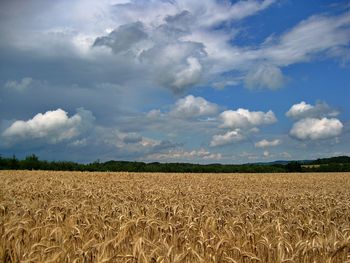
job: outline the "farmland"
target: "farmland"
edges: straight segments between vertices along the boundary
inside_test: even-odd
[[[350,173],[256,174],[194,174],[124,173],[19,171],[0,171],[0,262],[272,262],[350,262]]]

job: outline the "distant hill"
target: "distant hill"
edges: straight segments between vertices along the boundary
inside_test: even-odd
[[[350,157],[348,156],[337,156],[339,157],[334,157],[318,159],[311,162],[308,164],[346,164],[350,163]]]
[[[251,164],[260,165],[287,165],[287,164],[292,162],[296,162],[300,164],[308,164],[312,162],[314,162],[314,160],[275,160],[277,161],[267,162],[263,162],[253,163]]]
[[[270,162],[264,162],[252,163],[250,164],[259,165],[287,165],[287,164],[292,162],[296,162],[300,164],[315,165],[328,164],[350,164],[350,157],[348,156],[336,156],[338,157],[321,158],[314,160],[278,160]]]

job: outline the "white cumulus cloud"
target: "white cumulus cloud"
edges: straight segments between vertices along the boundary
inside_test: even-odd
[[[2,137],[12,142],[15,142],[24,140],[41,139],[53,144],[76,137],[82,133],[92,122],[94,118],[91,112],[80,108],[75,115],[69,117],[67,112],[61,109],[59,109],[52,111],[48,111],[43,114],[39,113],[32,118],[26,121],[20,120],[14,122],[2,133]]]
[[[249,128],[262,125],[266,125],[276,123],[277,119],[275,115],[271,110],[267,112],[257,111],[250,111],[246,109],[240,108],[234,111],[232,110],[225,111],[220,114],[219,118],[221,119],[222,123],[221,128],[229,128],[233,129],[242,128]]]
[[[329,116],[333,117],[338,115],[340,113],[339,112],[331,108],[327,103],[323,102],[318,102],[314,105],[308,104],[304,101],[300,101],[302,102],[295,104],[286,112],[286,116],[295,119],[300,119],[310,117],[324,117]]]
[[[277,139],[275,140],[269,141],[265,139],[264,139],[260,141],[256,143],[255,142],[255,147],[258,148],[263,148],[276,146],[280,144],[281,144],[281,140]]]
[[[332,138],[340,135],[342,131],[343,125],[338,119],[334,118],[327,118],[325,117],[321,119],[315,118],[308,118],[302,119],[295,123],[290,131],[290,135],[295,138],[302,140],[314,140]]]
[[[236,130],[226,132],[225,134],[220,135],[214,135],[210,143],[210,146],[214,147],[219,146],[230,144],[232,143],[241,141],[245,139],[245,137],[241,132],[239,129],[234,129]]]
[[[208,116],[216,114],[218,111],[218,105],[212,103],[201,97],[194,97],[193,95],[189,95],[179,100],[175,103],[175,104],[173,109],[170,111],[170,115],[178,117],[187,118],[203,116]]]
[[[236,110],[228,110],[221,113],[218,118],[221,123],[220,128],[228,129],[230,130],[225,132],[227,133],[214,135],[210,143],[212,147],[225,145],[241,141],[247,138],[247,135],[251,133],[258,132],[259,130],[258,126],[264,125],[268,125],[277,122],[277,119],[275,115],[271,110],[267,112],[257,111],[251,111],[247,109],[240,108]]]

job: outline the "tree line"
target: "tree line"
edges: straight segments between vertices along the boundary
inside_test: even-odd
[[[110,161],[104,162],[96,161],[91,163],[85,164],[67,161],[50,161],[40,160],[34,153],[21,160],[14,156],[10,158],[0,157],[0,169],[5,170],[43,170],[66,171],[108,171],[115,172],[119,171],[128,172],[170,172],[193,173],[273,173],[296,172],[350,172],[350,157],[340,157],[342,162],[338,159],[334,159],[332,163],[323,162],[321,159],[309,162],[306,166],[303,162],[293,161],[283,164],[274,163],[268,164],[242,164],[238,165],[230,164],[204,164],[182,163],[164,163],[154,162],[150,163],[126,161]]]

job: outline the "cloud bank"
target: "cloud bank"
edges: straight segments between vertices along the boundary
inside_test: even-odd
[[[273,0],[254,0],[237,2],[208,0],[192,2],[184,0],[166,1],[119,1],[113,2],[106,0],[94,2],[87,0],[68,1],[63,0],[58,2],[35,1],[19,5],[9,2],[2,6],[7,15],[0,27],[0,31],[3,37],[0,44],[22,52],[34,54],[39,58],[58,60],[64,63],[64,59],[87,67],[92,74],[97,76],[103,66],[109,79],[117,81],[114,76],[120,76],[119,81],[133,81],[136,77],[149,86],[156,85],[170,89],[176,93],[182,93],[190,88],[203,85],[215,86],[219,82],[221,86],[244,83],[250,89],[260,88],[278,89],[286,83],[283,68],[293,64],[328,58],[344,59],[349,58],[350,30],[350,12],[344,11],[334,15],[321,14],[311,16],[298,23],[293,27],[278,35],[273,34],[254,46],[238,44],[237,37],[242,30],[240,22],[251,16],[258,15],[277,3]],[[70,10],[73,16],[66,16],[64,10]],[[9,33],[10,24],[13,29],[17,34]],[[226,72],[234,72],[231,77],[227,77]]]

